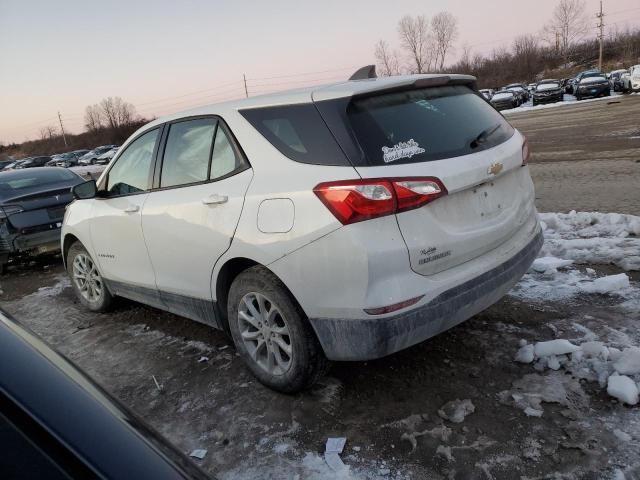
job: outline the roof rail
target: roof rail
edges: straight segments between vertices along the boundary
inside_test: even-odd
[[[359,69],[353,74],[349,78],[349,80],[359,80],[377,78],[376,69],[375,65],[368,65]]]

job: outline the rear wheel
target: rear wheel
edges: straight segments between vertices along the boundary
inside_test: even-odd
[[[67,270],[70,277],[73,289],[81,303],[90,310],[96,312],[101,312],[108,311],[113,302],[113,297],[108,290],[93,260],[85,248],[79,242],[75,242],[69,249],[67,256]]]
[[[328,363],[319,343],[304,314],[284,285],[266,268],[259,266],[248,269],[239,275],[231,286],[228,298],[228,316],[229,328],[235,345],[239,354],[248,367],[261,383],[275,390],[287,393],[295,393],[311,386],[325,373]]]

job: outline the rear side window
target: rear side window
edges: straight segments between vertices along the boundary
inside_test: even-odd
[[[514,130],[498,112],[488,105],[486,101],[467,87],[461,86],[444,86],[391,93],[353,100],[346,111],[357,139],[365,153],[368,165],[403,164],[438,160],[473,153],[503,143],[513,135]]]
[[[241,110],[240,113],[273,145],[283,154],[292,160],[303,163],[321,165],[350,165],[314,105],[310,104],[290,105]]]

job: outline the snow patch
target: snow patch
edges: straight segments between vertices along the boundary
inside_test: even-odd
[[[438,415],[442,418],[450,421],[454,423],[460,423],[464,421],[465,417],[474,412],[476,408],[470,399],[461,400],[457,399],[448,402],[438,410]]]

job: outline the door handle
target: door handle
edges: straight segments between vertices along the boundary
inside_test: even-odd
[[[137,205],[133,205],[124,209],[124,212],[127,213],[135,213],[139,211],[140,207]]]
[[[203,199],[202,198],[202,203],[206,205],[217,205],[226,203],[228,201],[228,197],[225,195],[213,194]]]

